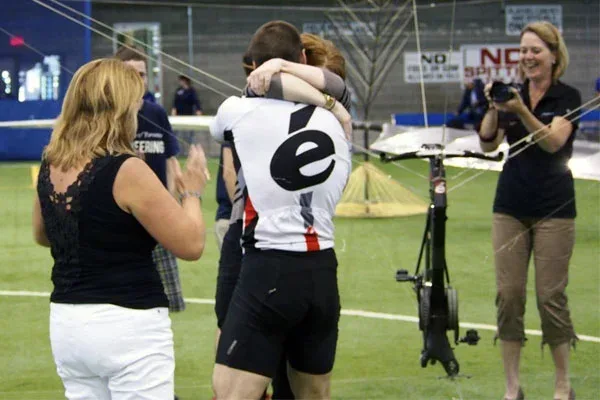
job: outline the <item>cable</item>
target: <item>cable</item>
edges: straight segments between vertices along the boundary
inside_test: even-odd
[[[185,62],[184,61],[160,50],[157,52],[169,59],[179,63],[186,67],[233,89],[241,92],[240,88],[205,71]],[[109,30],[114,33],[123,33],[98,20],[93,18],[84,13],[65,5],[57,0],[48,0],[70,11],[91,21]],[[143,42],[129,35],[124,35],[130,40],[143,46],[149,50],[154,50],[154,47]]]
[[[192,144],[187,142],[180,138],[171,131],[166,130],[165,128],[159,125],[142,115],[138,114],[138,116],[155,127],[159,129],[163,133],[168,134],[172,136],[181,143],[186,144],[188,147]],[[47,57],[47,55],[42,52],[28,43],[24,42],[24,45],[31,50],[43,57]],[[60,68],[65,71],[72,77],[75,73],[61,64]],[[10,37],[16,36],[4,29],[5,28],[0,27],[0,31],[6,34]]]
[[[454,43],[455,18],[456,6],[456,0],[453,0],[452,5],[451,21],[450,32],[450,40],[448,54],[448,65],[452,65],[452,58]],[[444,107],[444,117],[445,119],[448,112],[448,108],[449,94],[447,90],[445,94]],[[443,138],[442,142],[445,146],[445,140],[446,126],[444,123],[443,128]]]
[[[23,41],[23,45],[36,53],[41,56],[46,57],[46,54],[45,54],[34,47],[28,44],[27,42]],[[0,26],[0,31],[12,38],[17,36],[15,35],[14,35],[8,31],[1,27]],[[74,74],[74,72],[68,69],[61,64],[60,67],[72,75]]]
[[[419,28],[417,11],[416,0],[412,0],[413,2],[413,14],[415,29],[416,44],[417,46],[418,60],[420,79],[420,83],[422,104],[424,119],[425,128],[429,128],[428,121],[428,116],[426,100],[425,87],[424,83],[422,61],[421,63],[422,56],[422,52],[420,44],[420,33]]]
[[[596,97],[583,104],[570,112],[561,117],[568,117],[575,113],[579,112],[580,110],[598,100],[599,104],[571,119],[571,122],[579,119],[595,109],[600,107],[600,99]],[[514,153],[508,155],[505,161],[507,161],[524,151],[552,133],[550,132],[535,141],[533,140],[527,143],[525,146]],[[541,128],[518,141],[514,143],[508,149],[509,152],[517,145],[524,142],[528,138],[533,138],[534,135],[551,126],[551,123],[545,125]],[[483,170],[474,176],[468,178],[464,181],[459,183],[447,191],[450,192],[460,187],[476,178],[491,169],[488,168]],[[471,167],[468,169],[475,169]]]
[[[57,14],[62,16],[69,20],[78,24],[112,41],[113,40],[122,45],[131,48],[126,43],[119,41],[104,33],[96,29],[89,26],[73,17],[70,16],[44,3],[39,0],[31,0],[31,1],[56,13]],[[216,89],[211,86],[192,78],[189,79],[194,82],[226,98],[230,96]],[[177,73],[185,75],[186,74],[166,64],[164,64],[164,67]],[[148,58],[158,63],[157,59],[147,55],[147,59]]]
[[[65,0],[73,3],[90,1],[94,4],[115,4],[122,5],[145,6],[185,7],[206,8],[224,9],[257,10],[275,10],[298,11],[316,11],[321,12],[342,11],[341,7],[313,6],[297,6],[275,5],[257,5],[235,4],[207,3],[192,2],[170,1],[165,0],[161,1],[145,0]],[[468,5],[489,4],[498,3],[498,0],[467,0],[460,4]],[[422,9],[429,9],[433,7],[446,7],[450,4],[443,2],[438,2],[432,1],[430,4],[418,5],[417,8]],[[374,8],[370,7],[358,7],[354,10],[362,12],[375,12]]]

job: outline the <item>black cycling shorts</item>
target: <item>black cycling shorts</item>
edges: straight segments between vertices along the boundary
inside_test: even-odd
[[[240,277],[232,298],[222,330],[217,351],[216,363],[273,378],[282,355],[286,357],[291,367],[300,372],[317,375],[329,373],[333,367],[337,343],[340,303],[337,282],[337,261],[333,248],[317,252],[290,252],[273,250],[249,251],[244,255]]]
[[[220,329],[225,319],[227,312],[240,272],[242,260],[242,250],[240,241],[242,234],[242,221],[240,220],[229,226],[223,240],[219,262],[216,292],[215,297],[215,311],[217,318],[217,324]]]

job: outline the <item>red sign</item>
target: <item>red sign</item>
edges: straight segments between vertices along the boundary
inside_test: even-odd
[[[495,44],[493,45],[464,45],[460,48],[463,55],[463,77],[466,79],[481,78],[485,83],[494,80],[503,80],[507,82],[518,80],[518,75],[519,57],[520,49],[518,44]]]
[[[16,47],[23,46],[25,43],[24,38],[20,36],[11,36],[10,39],[9,44],[10,42],[10,46]]]

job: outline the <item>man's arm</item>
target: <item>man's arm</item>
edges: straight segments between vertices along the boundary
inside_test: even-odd
[[[171,114],[172,116],[176,116],[177,114],[177,110],[176,106],[177,102],[177,91],[173,97],[173,101],[172,103]]]
[[[470,100],[470,92],[468,91],[464,91],[461,101],[461,102],[457,110],[457,114],[459,115],[469,106]]]
[[[193,95],[193,101],[195,109],[195,114],[197,115],[201,115],[203,114],[201,104],[197,95],[196,89],[195,91],[194,89],[192,93]]]
[[[230,146],[223,146],[222,168],[223,178],[228,195],[228,196],[232,204],[234,202],[236,187],[237,175],[235,169],[233,158],[232,150]]]

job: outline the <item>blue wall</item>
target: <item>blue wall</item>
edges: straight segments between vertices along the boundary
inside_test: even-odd
[[[2,0],[2,10],[0,17],[0,59],[9,58],[35,60],[41,61],[44,56],[25,46],[13,47],[9,45],[10,37],[2,29],[14,35],[23,37],[26,43],[45,55],[59,55],[63,67],[61,71],[59,93],[59,99],[55,101],[34,101],[20,102],[16,100],[0,99],[0,121],[55,118],[60,112],[62,101],[72,75],[81,65],[90,60],[91,48],[91,38],[89,30],[33,2],[17,0]],[[0,160],[10,160],[39,159],[43,148],[49,140],[50,130],[28,129],[6,129],[0,129]],[[91,3],[87,1],[82,3],[68,3],[69,6],[87,14],[91,15]],[[13,76],[13,80],[19,79]]]

